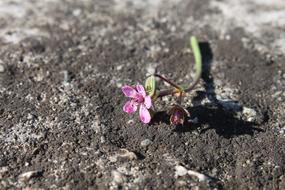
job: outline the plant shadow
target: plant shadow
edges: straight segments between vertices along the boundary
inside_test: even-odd
[[[169,117],[170,117],[167,113],[166,111],[158,111],[158,113],[157,111],[151,120],[151,123],[149,124],[155,124],[164,123],[168,125],[170,125],[170,122]]]
[[[226,138],[230,138],[241,135],[254,135],[255,132],[263,132],[263,130],[255,127],[256,124],[253,122],[249,122],[242,119],[237,113],[242,111],[242,106],[235,101],[229,100],[224,101],[222,100],[218,100],[215,91],[214,79],[211,73],[211,68],[213,60],[213,54],[209,42],[200,42],[199,45],[201,51],[203,64],[202,67],[202,75],[201,77],[205,91],[197,91],[196,96],[192,99],[193,107],[188,107],[187,109],[191,115],[191,118],[198,118],[198,122],[186,121],[183,126],[181,125],[175,127],[173,131],[180,133],[190,132],[198,129],[199,133],[204,133],[210,129],[214,129],[217,134]],[[158,112],[153,119],[153,123],[164,122],[162,123],[170,124],[169,119],[169,115],[165,112]],[[209,100],[209,104],[202,105],[202,101],[206,98]]]
[[[263,132],[263,130],[255,127],[255,123],[246,121],[240,119],[236,113],[219,107],[216,107],[200,105],[200,106],[189,107],[188,110],[191,114],[191,118],[199,118],[199,122],[193,126],[192,122],[187,122],[184,126],[180,126],[180,128],[176,128],[176,132],[189,132],[195,129],[200,129],[200,133],[204,133],[210,129],[214,129],[217,134],[226,138],[230,138],[241,135],[254,135],[254,132]]]

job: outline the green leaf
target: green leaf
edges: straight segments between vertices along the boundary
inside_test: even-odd
[[[153,96],[155,94],[156,88],[156,83],[155,78],[153,75],[151,76],[146,79],[145,86],[146,91],[148,95]]]
[[[193,51],[195,60],[196,77],[197,78],[199,78],[201,74],[202,70],[202,59],[200,50],[198,41],[196,37],[194,36],[192,36],[190,40],[191,42],[191,47]]]

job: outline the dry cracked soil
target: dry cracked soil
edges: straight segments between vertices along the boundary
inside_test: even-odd
[[[0,0],[0,189],[180,189],[275,189],[285,189],[285,64],[285,2],[281,0],[239,0],[233,1],[217,0],[74,0]],[[166,111],[175,100],[170,96],[157,101],[158,112],[150,125],[144,125],[139,120],[137,114],[128,115],[121,110],[126,100],[121,91],[121,85],[143,83],[147,75],[155,70],[180,84],[188,84],[194,80],[193,55],[187,44],[191,35],[197,36],[203,57],[203,75],[195,90],[184,97],[183,105],[191,113],[184,126],[171,126]]]

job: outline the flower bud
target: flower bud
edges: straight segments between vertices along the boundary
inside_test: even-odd
[[[174,125],[179,125],[179,124],[183,125],[184,123],[185,117],[189,116],[190,115],[188,111],[182,107],[178,105],[174,105],[170,110],[169,112],[170,116],[170,123]]]
[[[152,98],[156,93],[156,83],[155,78],[153,75],[149,77],[146,79],[145,85],[145,89],[149,96],[150,95]]]

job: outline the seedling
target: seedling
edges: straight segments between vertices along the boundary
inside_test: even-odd
[[[134,113],[139,107],[139,115],[142,122],[146,124],[150,122],[154,112],[153,110],[154,104],[157,98],[161,98],[165,96],[178,96],[177,104],[172,107],[169,111],[170,117],[170,123],[176,125],[181,124],[183,125],[185,118],[189,116],[188,111],[181,106],[184,94],[191,92],[198,83],[202,73],[202,59],[198,41],[196,37],[192,36],[190,40],[191,47],[194,55],[196,75],[195,76],[194,81],[191,85],[186,87],[178,85],[172,81],[161,75],[156,73],[150,76],[146,79],[145,86],[138,84],[136,86],[132,86],[126,85],[121,88],[125,96],[129,98],[129,101],[126,102],[122,110],[127,113]],[[169,84],[172,88],[164,90],[158,90],[156,83],[156,77],[164,81]]]

